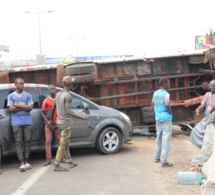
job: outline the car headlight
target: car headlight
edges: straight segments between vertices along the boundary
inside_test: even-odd
[[[130,124],[132,124],[130,119],[125,113],[121,112],[119,112],[124,119]]]

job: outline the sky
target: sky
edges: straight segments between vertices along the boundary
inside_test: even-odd
[[[74,56],[105,55],[128,55],[143,56],[149,54],[154,54],[190,50],[195,50],[195,36],[202,35],[211,28],[215,29],[214,14],[214,9],[215,1],[211,0],[196,0],[194,1],[188,0],[90,0],[8,0],[0,0],[0,45],[5,45],[9,46],[11,59],[35,59],[36,54],[40,54],[40,48],[39,33],[41,36],[41,43],[42,53],[48,57],[62,57],[70,55]],[[39,31],[39,25],[38,16],[40,16],[40,34]],[[25,13],[27,11],[32,13]],[[46,12],[54,11],[50,13]]]

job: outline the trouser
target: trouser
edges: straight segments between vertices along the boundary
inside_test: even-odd
[[[55,164],[58,165],[63,157],[64,157],[65,161],[65,162],[70,163],[68,162],[72,162],[72,160],[69,149],[69,138],[71,137],[72,127],[68,126],[58,126],[58,128],[60,135],[60,141],[57,151],[55,160]]]
[[[50,161],[52,157],[51,146],[52,141],[53,137],[54,134],[56,141],[56,142],[59,146],[60,139],[60,135],[58,129],[59,128],[55,128],[52,130],[50,129],[46,123],[45,128],[45,133],[46,141],[45,145],[46,153],[46,160]]]
[[[157,136],[156,139],[156,146],[155,159],[159,159],[161,156],[161,162],[164,163],[162,164],[167,163],[167,157],[168,157],[170,141],[172,133],[172,121],[165,121],[161,122],[156,122],[156,132]]]
[[[28,161],[30,153],[31,139],[32,130],[32,126],[30,125],[24,125],[22,126],[13,126],[13,130],[16,146],[16,150],[18,158],[19,161],[24,162],[24,161]]]

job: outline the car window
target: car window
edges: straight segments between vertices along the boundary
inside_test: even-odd
[[[15,89],[11,90],[8,89],[8,90],[1,91],[0,105],[0,109],[6,109],[7,107],[7,98],[10,93],[14,92]]]
[[[39,102],[37,94],[35,90],[31,88],[26,88],[28,89],[24,90],[32,95],[33,103],[34,103],[33,108],[39,108]]]
[[[83,107],[82,103],[80,99],[74,96],[72,96],[72,109],[83,109]]]
[[[49,93],[48,88],[41,88],[41,92],[40,99],[41,105],[42,107],[42,103],[45,98],[49,96]]]

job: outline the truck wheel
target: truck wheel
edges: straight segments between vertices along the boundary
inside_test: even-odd
[[[155,126],[153,127],[149,127],[148,129],[149,133],[156,133],[156,127]]]
[[[98,151],[104,154],[112,154],[117,153],[120,148],[122,141],[121,135],[119,131],[115,128],[113,127],[108,127],[102,131],[99,135],[97,139],[96,147]]]
[[[75,76],[73,76],[75,80],[74,79],[74,84],[89,83],[94,82],[96,79],[96,74],[89,74],[89,75]]]
[[[96,71],[96,67],[95,64],[85,64],[87,65],[83,64],[85,65],[77,65],[67,66],[66,69],[66,74],[69,75],[85,74],[90,74],[95,72]]]

